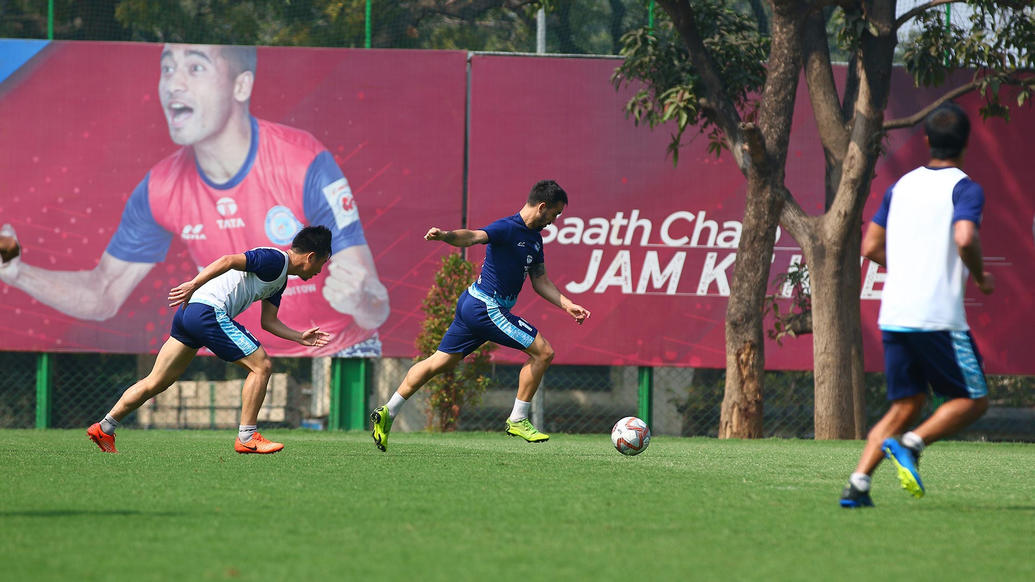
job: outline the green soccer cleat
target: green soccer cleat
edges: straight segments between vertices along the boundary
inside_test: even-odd
[[[527,418],[517,421],[511,421],[509,418],[506,422],[506,434],[513,436],[518,436],[531,443],[545,442],[550,439],[549,435],[539,432]]]
[[[386,406],[382,406],[375,409],[370,415],[373,427],[372,436],[375,446],[383,452],[387,449],[388,436],[390,432],[393,421]]]

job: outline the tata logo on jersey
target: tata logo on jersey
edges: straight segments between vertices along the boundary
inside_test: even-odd
[[[220,229],[227,229],[244,228],[245,224],[242,218],[233,215],[237,214],[238,207],[236,201],[230,197],[223,197],[217,200],[216,206],[217,212],[226,218],[216,219],[217,224]]]
[[[204,224],[196,224],[194,225],[185,225],[182,230],[181,237],[184,240],[206,240],[206,236],[203,232]]]

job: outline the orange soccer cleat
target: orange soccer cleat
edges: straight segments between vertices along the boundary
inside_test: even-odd
[[[268,454],[275,453],[284,448],[283,444],[270,441],[264,438],[259,432],[255,432],[250,440],[246,443],[241,443],[239,436],[235,441],[234,449],[238,454]]]
[[[116,453],[118,452],[115,447],[115,435],[109,435],[102,430],[99,423],[94,423],[86,431],[88,437],[99,446],[102,451],[109,453]]]

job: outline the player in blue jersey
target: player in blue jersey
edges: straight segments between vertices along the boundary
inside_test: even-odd
[[[549,436],[538,431],[528,419],[531,401],[546,370],[554,357],[554,350],[533,325],[510,312],[527,276],[535,291],[548,301],[564,310],[580,325],[591,313],[564,296],[546,274],[541,230],[555,221],[568,203],[566,192],[555,181],[547,180],[534,185],[523,208],[516,214],[498,220],[479,230],[462,229],[447,231],[432,227],[425,235],[425,240],[442,241],[457,247],[487,244],[486,256],[479,277],[458,299],[454,320],[444,335],[436,352],[410,368],[401,384],[388,403],[374,410],[371,415],[374,444],[385,452],[392,422],[407,399],[432,378],[455,367],[461,360],[487,341],[523,351],[530,357],[520,370],[518,392],[511,415],[506,422],[506,433],[533,442],[547,441]]]
[[[989,404],[981,357],[967,326],[963,304],[965,282],[970,275],[982,293],[991,294],[995,286],[993,275],[984,271],[979,231],[984,203],[984,190],[961,170],[971,124],[964,110],[953,104],[945,104],[925,118],[925,133],[931,156],[929,163],[904,175],[884,195],[883,202],[869,226],[862,244],[864,255],[887,269],[878,323],[882,329],[889,410],[871,430],[857,466],[841,496],[840,505],[846,508],[873,506],[870,495],[871,475],[885,456],[895,465],[902,487],[919,498],[925,490],[918,471],[918,459],[925,446],[964,428],[982,416]],[[927,398],[928,386],[946,399],[929,418],[909,432],[902,433],[916,421]]]
[[[195,278],[172,289],[169,294],[169,307],[183,305],[174,315],[170,337],[160,350],[151,373],[125,391],[111,411],[99,422],[90,426],[86,434],[105,452],[115,452],[115,429],[124,418],[151,398],[167,389],[184,371],[200,347],[206,347],[223,360],[236,363],[248,371],[242,392],[242,406],[239,432],[234,448],[239,453],[275,453],[283,448],[283,444],[269,441],[256,431],[257,417],[265,396],[272,368],[271,360],[258,341],[242,326],[233,319],[255,301],[262,301],[261,324],[263,329],[278,337],[306,346],[317,348],[327,344],[329,334],[316,327],[303,331],[293,330],[278,318],[281,296],[291,275],[307,280],[318,274],[331,256],[331,231],[323,226],[308,226],[299,231],[287,252],[271,247],[260,247],[239,254],[225,255],[203,269]]]

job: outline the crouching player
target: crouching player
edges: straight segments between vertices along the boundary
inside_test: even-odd
[[[151,373],[126,390],[112,409],[101,421],[89,427],[86,434],[105,452],[117,453],[114,442],[115,430],[122,420],[148,400],[167,389],[185,370],[201,346],[206,347],[223,360],[238,364],[248,371],[242,392],[242,406],[239,431],[234,447],[237,453],[275,453],[283,448],[283,444],[269,441],[256,431],[257,417],[265,396],[272,368],[271,360],[259,343],[247,330],[233,319],[254,302],[262,300],[261,324],[263,329],[277,336],[307,346],[320,347],[328,343],[329,335],[316,328],[297,332],[278,319],[279,303],[289,275],[296,275],[305,281],[318,274],[331,255],[331,232],[323,226],[310,226],[302,229],[294,238],[288,251],[264,247],[222,257],[204,268],[195,278],[172,289],[169,294],[170,307],[181,305],[174,315],[170,337],[160,350]]]

